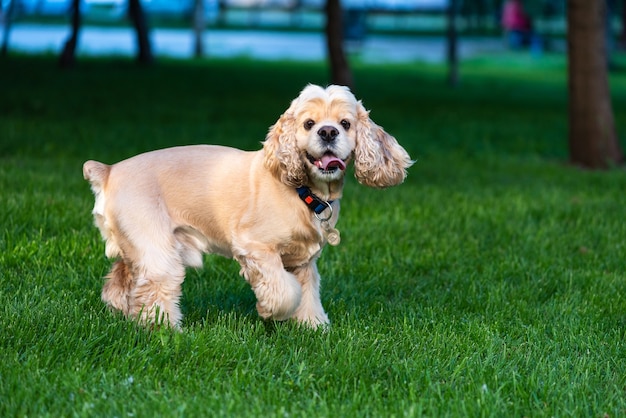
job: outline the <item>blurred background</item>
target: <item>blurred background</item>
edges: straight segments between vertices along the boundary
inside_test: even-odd
[[[222,57],[245,56],[262,59],[325,60],[327,50],[323,34],[326,23],[326,0],[140,0],[139,4],[146,16],[152,50],[157,55],[184,58],[194,56]],[[446,36],[449,31],[453,14],[455,32],[464,39],[457,50],[461,57],[501,51],[505,48],[516,47],[519,42],[507,42],[502,24],[504,0],[341,0],[342,33],[348,52],[369,61],[414,61],[443,62],[447,52]],[[133,55],[135,50],[134,38],[128,19],[132,2],[125,0],[2,0],[3,44],[5,49],[28,52],[47,52],[60,51],[69,33],[69,24],[76,2],[80,9],[82,32],[77,46],[79,54],[110,54]],[[536,55],[546,50],[564,52],[566,31],[565,0],[526,0],[523,4],[537,38],[532,50]],[[613,48],[623,39],[623,1],[608,1],[609,25]]]
[[[329,65],[331,83],[355,87],[352,65],[364,63],[385,64],[425,62],[443,64],[447,70],[446,80],[449,85],[456,86],[460,78],[460,63],[471,57],[495,57],[506,71],[510,70],[512,53],[546,64],[546,57],[558,57],[567,73],[569,101],[569,146],[571,162],[587,167],[604,168],[623,163],[624,159],[615,127],[608,73],[620,69],[620,59],[615,59],[626,43],[625,27],[626,9],[622,0],[243,0],[2,0],[0,14],[2,25],[2,57],[11,54],[51,54],[57,56],[60,68],[72,67],[80,56],[134,56],[139,63],[148,65],[160,57],[183,59],[196,58],[243,58],[255,60],[320,62]]]

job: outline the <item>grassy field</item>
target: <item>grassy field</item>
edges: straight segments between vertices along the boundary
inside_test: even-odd
[[[268,129],[306,82],[327,83],[327,69],[323,64],[267,63],[243,61],[162,62],[152,68],[140,68],[125,60],[83,61],[73,71],[58,71],[54,59],[14,57],[1,63],[0,136],[0,416],[299,416],[341,417],[414,416],[530,417],[553,416],[616,417],[626,414],[626,173],[622,170],[598,173],[579,170],[567,164],[566,82],[564,60],[548,57],[539,62],[515,56],[464,63],[459,88],[445,87],[445,68],[417,65],[392,67],[355,65],[356,89],[375,121],[395,135],[417,161],[404,185],[384,191],[363,188],[350,177],[342,204],[342,245],[325,249],[319,265],[323,279],[322,299],[333,324],[327,332],[307,331],[289,323],[264,325],[256,316],[254,296],[233,261],[209,256],[204,270],[190,270],[183,288],[184,332],[146,331],[108,312],[100,301],[101,278],[111,265],[90,214],[94,200],[80,170],[84,160],[113,162],[146,150],[182,144],[215,143],[256,150]],[[611,80],[619,132],[626,133],[626,74],[617,72]]]

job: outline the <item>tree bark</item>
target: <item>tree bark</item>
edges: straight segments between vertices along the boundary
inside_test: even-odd
[[[340,0],[326,0],[326,36],[331,72],[331,79],[333,84],[345,85],[353,89],[353,78],[343,46],[343,38],[342,9]]]
[[[204,50],[203,35],[205,27],[205,21],[204,0],[194,0],[193,20],[194,40],[194,57],[201,58],[204,54]]]
[[[81,13],[80,8],[81,0],[72,0],[72,27],[70,36],[65,43],[59,59],[59,65],[63,68],[68,68],[74,66],[76,61],[76,50],[81,22]]]
[[[617,136],[609,87],[607,53],[607,45],[605,39],[606,9],[606,0],[567,0],[568,42],[569,136],[569,145],[570,159],[573,164],[592,169],[608,168],[623,163],[623,155]]]
[[[129,16],[136,30],[138,51],[137,56],[138,61],[143,64],[150,64],[153,62],[153,58],[150,40],[149,38],[147,21],[140,0],[129,0]]]

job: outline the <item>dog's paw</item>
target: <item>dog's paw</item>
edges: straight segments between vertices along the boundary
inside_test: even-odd
[[[254,289],[257,300],[256,308],[258,313],[263,319],[267,320],[271,319],[279,321],[290,319],[300,304],[302,291],[298,282],[293,277],[286,280],[259,283]]]
[[[322,328],[327,328],[330,324],[329,318],[326,313],[322,310],[313,312],[300,309],[298,309],[292,318],[302,325],[314,329]]]

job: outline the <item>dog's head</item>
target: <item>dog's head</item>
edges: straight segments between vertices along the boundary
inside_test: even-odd
[[[413,163],[408,154],[397,141],[369,118],[369,113],[350,91],[347,87],[332,85],[326,88],[309,84],[292,103],[288,109],[270,129],[264,144],[266,166],[285,183],[295,187],[320,183],[329,183],[339,181],[343,178],[347,164],[354,158],[355,175],[360,183],[373,187],[387,187],[401,183],[406,176],[406,169]]]

